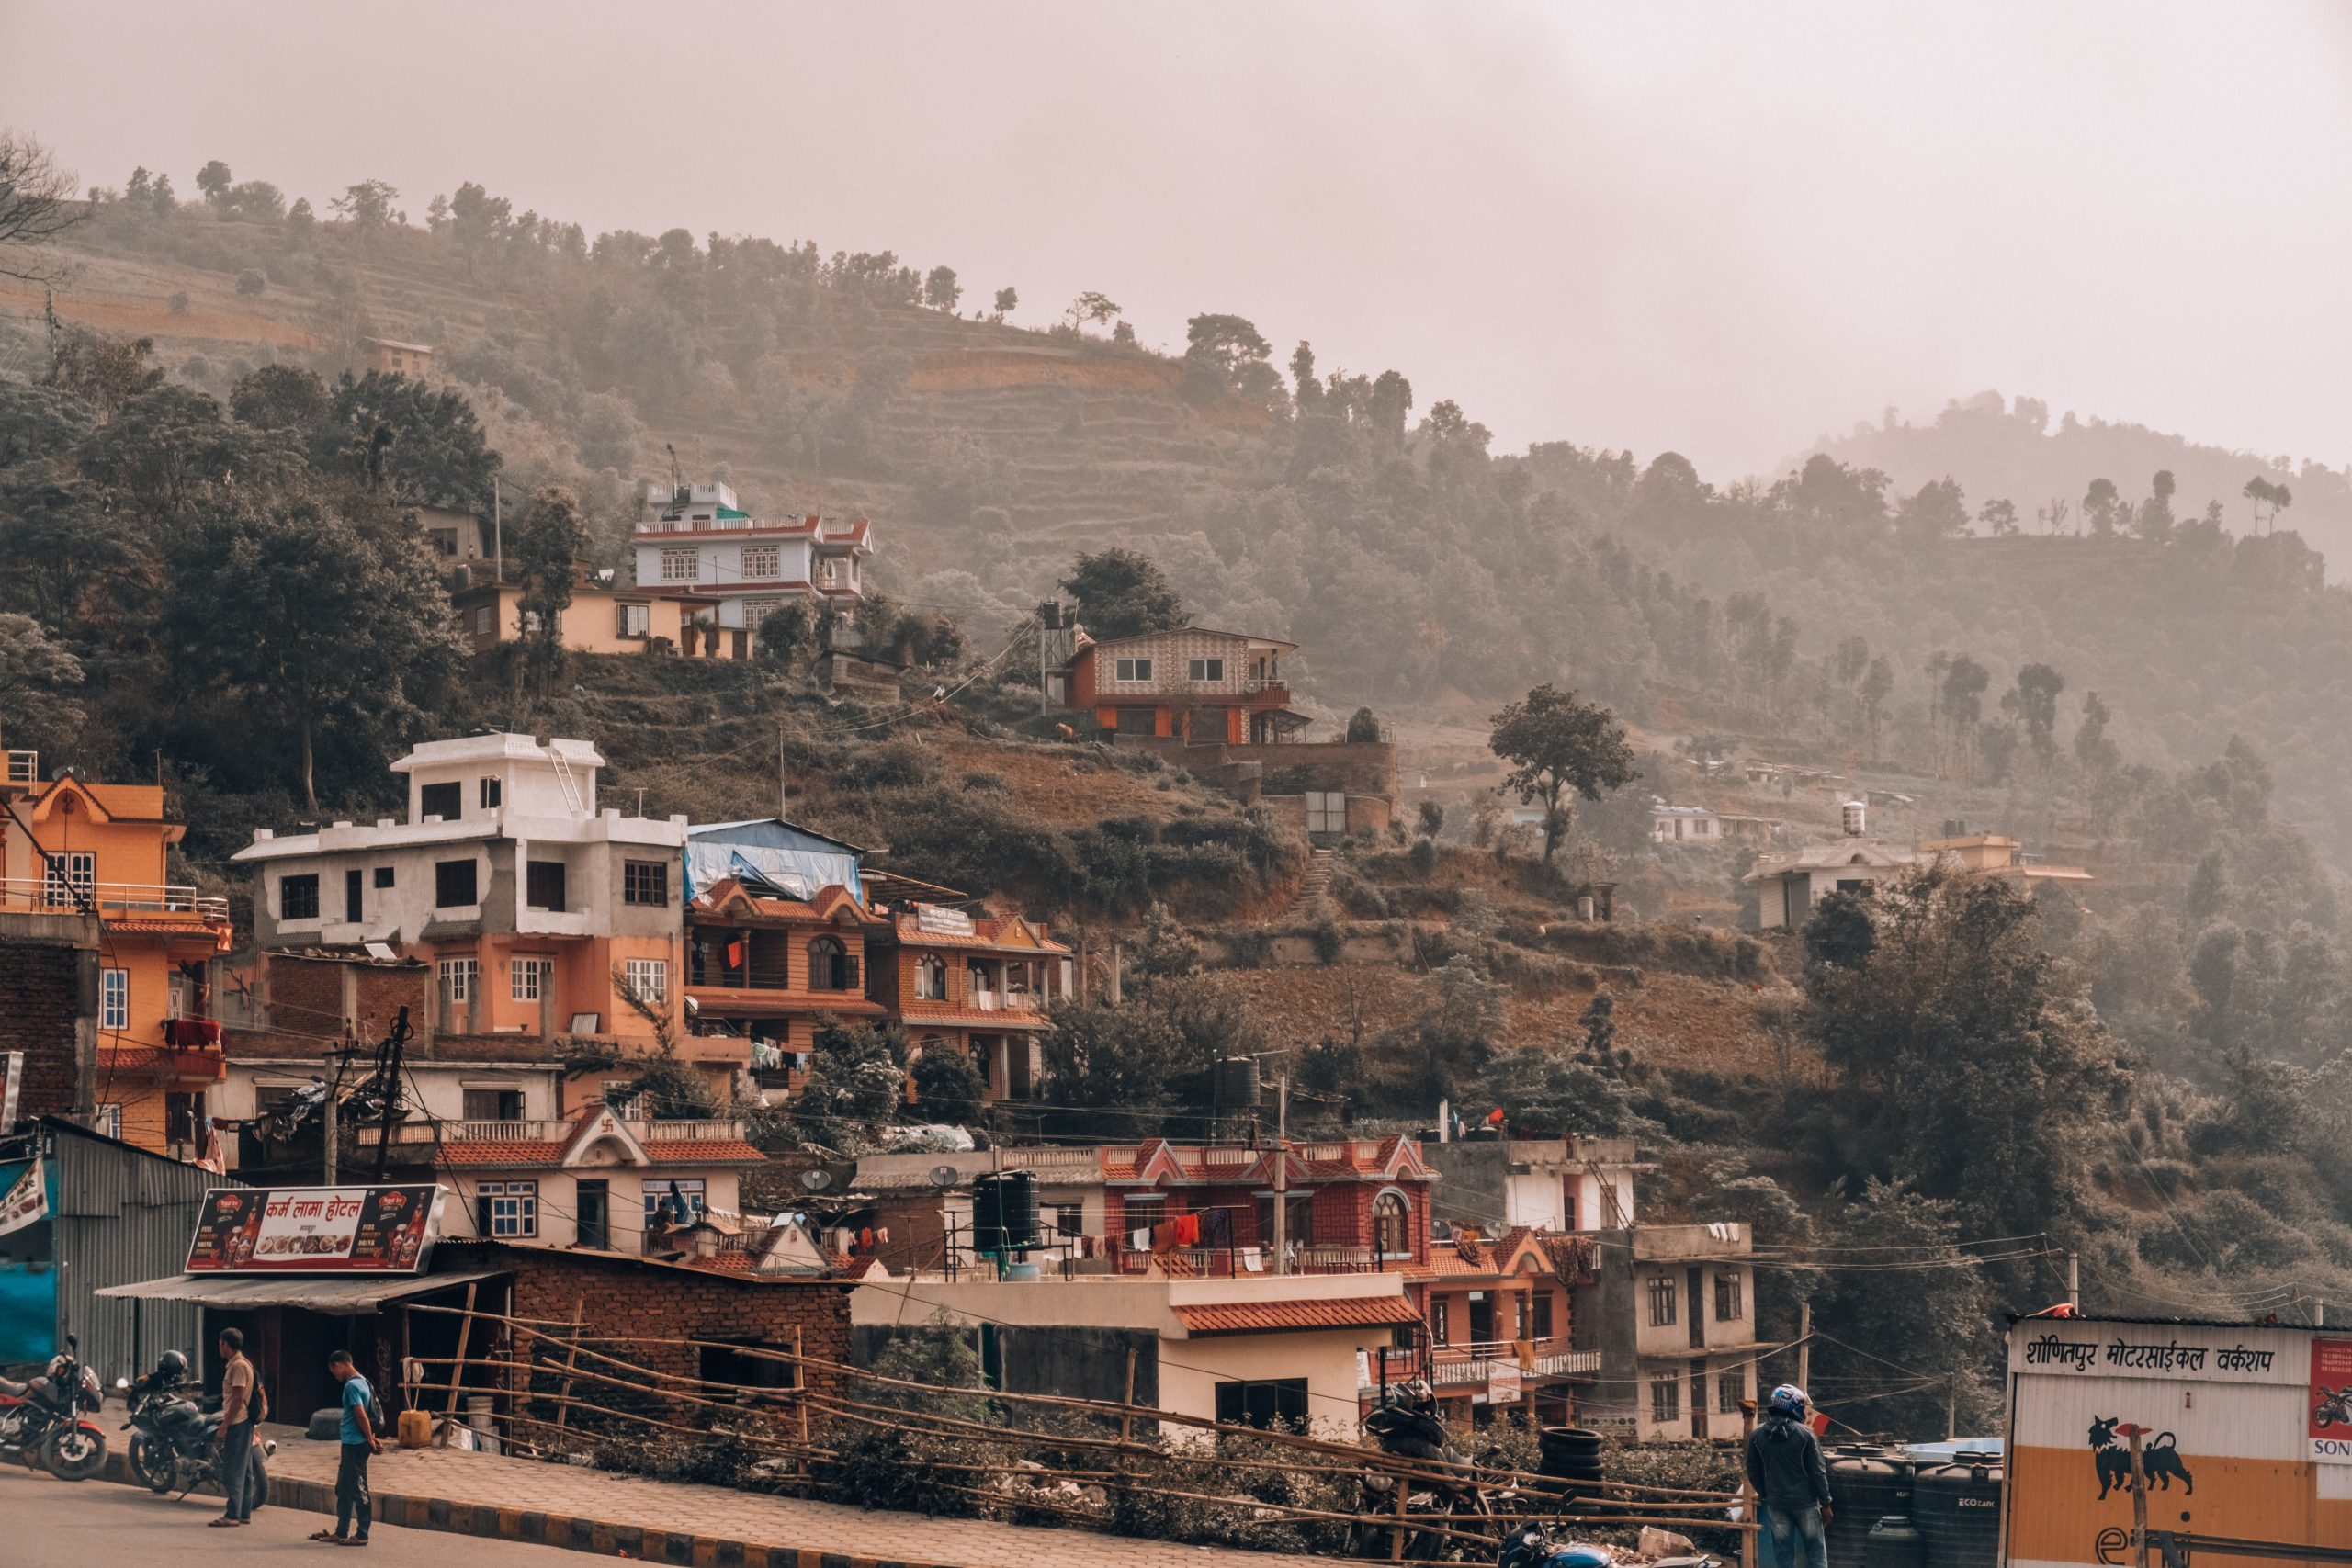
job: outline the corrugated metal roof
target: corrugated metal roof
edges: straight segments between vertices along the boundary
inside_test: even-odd
[[[102,1298],[188,1302],[218,1308],[289,1306],[337,1314],[355,1314],[371,1311],[378,1305],[452,1286],[502,1277],[502,1270],[474,1270],[422,1276],[356,1277],[217,1275],[175,1275],[137,1283],[107,1287],[94,1293]]]

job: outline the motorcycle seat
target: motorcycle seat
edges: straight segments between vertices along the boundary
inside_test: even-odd
[[[30,1385],[0,1377],[0,1396],[15,1398],[23,1398],[28,1393]]]

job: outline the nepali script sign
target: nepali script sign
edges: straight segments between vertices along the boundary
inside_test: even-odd
[[[2306,1376],[2301,1337],[2277,1330],[2195,1325],[2125,1325],[2083,1320],[2052,1320],[2051,1326],[2036,1333],[2022,1324],[2011,1348],[2012,1372],[2094,1377],[2131,1377],[2235,1383],[2301,1383]]]
[[[413,1273],[424,1268],[436,1229],[438,1189],[433,1185],[282,1189],[215,1189],[208,1191],[185,1268],[188,1273],[350,1272]]]

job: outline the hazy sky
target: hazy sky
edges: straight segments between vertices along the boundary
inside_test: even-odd
[[[973,298],[1012,282],[1038,325],[1081,288],[1111,293],[1148,342],[1182,344],[1184,317],[1206,310],[1248,315],[1280,346],[1311,338],[1325,368],[1405,371],[1421,404],[1453,396],[1510,447],[1539,438],[1689,453],[1714,477],[1755,470],[1891,404],[1917,419],[1984,386],[2272,454],[2352,461],[2352,9],[2318,4],[1828,6],[881,4],[256,4],[0,0],[0,119],[44,136],[87,180],[118,186],[135,164],[169,170],[184,193],[209,157],[314,200],[366,176],[396,184],[413,214],[465,179],[585,227],[756,233],[956,266]]]

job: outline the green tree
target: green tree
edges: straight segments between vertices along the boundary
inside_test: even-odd
[[[1458,1098],[1466,1092],[1485,1069],[1503,1034],[1510,987],[1488,977],[1469,957],[1457,954],[1434,973],[1430,998],[1395,1043],[1409,1051],[1418,1067],[1416,1088],[1426,1099]]]
[[[2058,699],[2066,685],[2063,675],[2044,662],[2029,663],[2019,671],[2014,685],[2015,706],[2034,752],[2046,764],[2054,757]]]
[[[2096,536],[2108,537],[2118,532],[2118,525],[2124,510],[2118,488],[2112,481],[2102,477],[2091,480],[2081,503],[2081,516]]]
[[[2082,719],[2073,742],[2077,760],[2086,770],[2096,774],[2109,772],[2120,763],[2120,752],[2114,742],[2106,736],[2106,728],[2113,715],[2097,692],[2086,693]]]
[[[1984,525],[1986,533],[1994,536],[2011,536],[2020,533],[2018,509],[2013,502],[2003,498],[1988,501],[1979,513],[1979,519]]]
[[[811,621],[806,605],[797,601],[788,601],[774,608],[760,623],[757,634],[758,649],[763,657],[780,666],[788,668],[800,650],[810,643]]]
[[[89,206],[74,199],[78,181],[73,173],[58,166],[51,149],[28,136],[0,127],[0,275],[28,281],[41,281],[55,276],[51,267],[34,258],[33,251],[88,215]]]
[[[203,197],[218,212],[225,208],[233,181],[230,167],[220,160],[215,159],[208,162],[198,174],[196,183]]]
[[[322,734],[381,742],[418,716],[412,694],[446,679],[461,655],[461,646],[424,546],[412,538],[364,530],[333,503],[306,497],[266,511],[233,509],[216,514],[183,540],[174,553],[166,626],[175,670],[186,682],[245,704],[255,720],[284,722],[299,744],[298,784],[307,810],[317,812],[316,747]]]
[[[951,314],[955,312],[963,291],[954,269],[944,265],[931,269],[925,279],[923,290],[923,301],[929,308]]]
[[[1077,619],[1099,639],[1110,639],[1175,628],[1185,624],[1184,605],[1156,561],[1140,553],[1115,547],[1099,552],[1080,554],[1059,586],[1072,596]]]
[[[238,380],[230,392],[230,412],[236,420],[259,429],[293,431],[307,435],[325,425],[333,416],[333,397],[319,376],[306,369],[283,364],[261,367]]]
[[[871,1129],[890,1120],[903,1100],[907,1071],[905,1041],[895,1025],[882,1028],[862,1021],[848,1023],[829,1016],[820,1019],[812,1035],[810,1071],[800,1097],[793,1102],[793,1119],[808,1140],[837,1149],[854,1146]]]
[[[2032,898],[2006,880],[1929,867],[1881,886],[1867,906],[1872,942],[1857,962],[1849,941],[1835,959],[1816,938],[1805,981],[1823,1058],[1842,1081],[1856,1129],[1844,1148],[1852,1173],[1907,1180],[1929,1197],[1953,1199],[1968,1213],[1974,1233],[2013,1235],[2042,1229],[2083,1201],[2086,1134],[2113,1114],[2132,1079],[2120,1049],[2085,1001],[2065,988],[2041,942]]]
[[[356,379],[347,372],[337,382],[332,402],[334,426],[313,440],[313,463],[341,468],[406,506],[435,505],[487,515],[492,506],[491,490],[503,460],[490,446],[471,405],[461,393],[394,374],[372,371]]]
[[[1169,1080],[1184,1055],[1182,1037],[1167,1013],[1138,999],[1114,1006],[1101,1000],[1055,1002],[1047,1010],[1052,1027],[1043,1040],[1047,1129],[1052,1134],[1115,1140],[1138,1138],[1161,1129],[1172,1104]]]
[[[26,615],[0,612],[0,719],[6,719],[7,742],[20,749],[43,749],[75,738],[84,721],[84,709],[74,695],[84,681],[82,661],[52,640],[40,623]]]
[[[993,298],[993,320],[1001,323],[1017,309],[1018,303],[1017,290],[1012,285],[998,289]]]
[[[1091,290],[1080,294],[1065,310],[1063,319],[1072,329],[1080,329],[1090,324],[1100,326],[1114,321],[1122,314],[1122,308],[1104,294]]]
[[[915,1055],[910,1070],[921,1116],[929,1121],[965,1125],[981,1119],[987,1085],[967,1054],[944,1043],[926,1044]]]
[[[1591,802],[1637,778],[1633,751],[1622,726],[1607,707],[1579,701],[1574,692],[1561,692],[1547,682],[1493,716],[1489,747],[1510,768],[1503,784],[1525,803],[1542,803],[1545,810],[1544,863],[1550,864],[1570,823],[1570,796],[1576,794]]]
[[[1433,839],[1442,831],[1445,818],[1443,805],[1435,799],[1426,798],[1418,803],[1418,829],[1419,836],[1425,839]]]
[[[74,327],[60,333],[53,344],[51,366],[46,384],[82,400],[98,412],[102,419],[109,419],[132,399],[163,384],[164,370],[152,363],[153,342],[148,338],[126,340]]]
[[[561,615],[573,600],[578,560],[588,544],[587,527],[575,497],[558,486],[537,490],[517,532],[511,556],[520,587],[517,600],[527,644],[542,693],[562,664]]]
[[[1349,718],[1343,733],[1343,739],[1349,743],[1376,743],[1383,739],[1379,720],[1369,706],[1360,706]]]
[[[362,245],[372,245],[379,235],[395,223],[397,217],[392,203],[398,199],[399,191],[382,180],[371,179],[352,185],[330,203],[331,209],[350,222]]]
[[[2252,503],[2254,532],[2260,534],[2275,527],[2277,515],[2292,504],[2292,492],[2287,485],[2270,481],[2257,474],[2247,480],[2242,492]]]
[[[1479,1080],[1475,1097],[1455,1107],[1470,1121],[1487,1109],[1502,1109],[1507,1126],[1514,1135],[1546,1139],[1571,1135],[1614,1136],[1634,1133],[1638,1124],[1622,1082],[1613,1075],[1583,1061],[1570,1060],[1541,1046],[1526,1046],[1495,1056]]]
[[[1835,1243],[1844,1257],[1882,1259],[1879,1269],[1836,1271],[1816,1314],[1817,1329],[1826,1338],[1814,1356],[1817,1376],[1835,1380],[1850,1412],[1840,1418],[1871,1430],[1941,1432],[1948,1398],[1963,1431],[1999,1421],[1998,1401],[1986,1380],[1999,1351],[1992,1316],[1994,1296],[1984,1268],[1955,1244],[1969,1231],[1965,1206],[1872,1178],[1840,1214]],[[1905,1348],[1898,1369],[1878,1348],[1898,1345]]]

